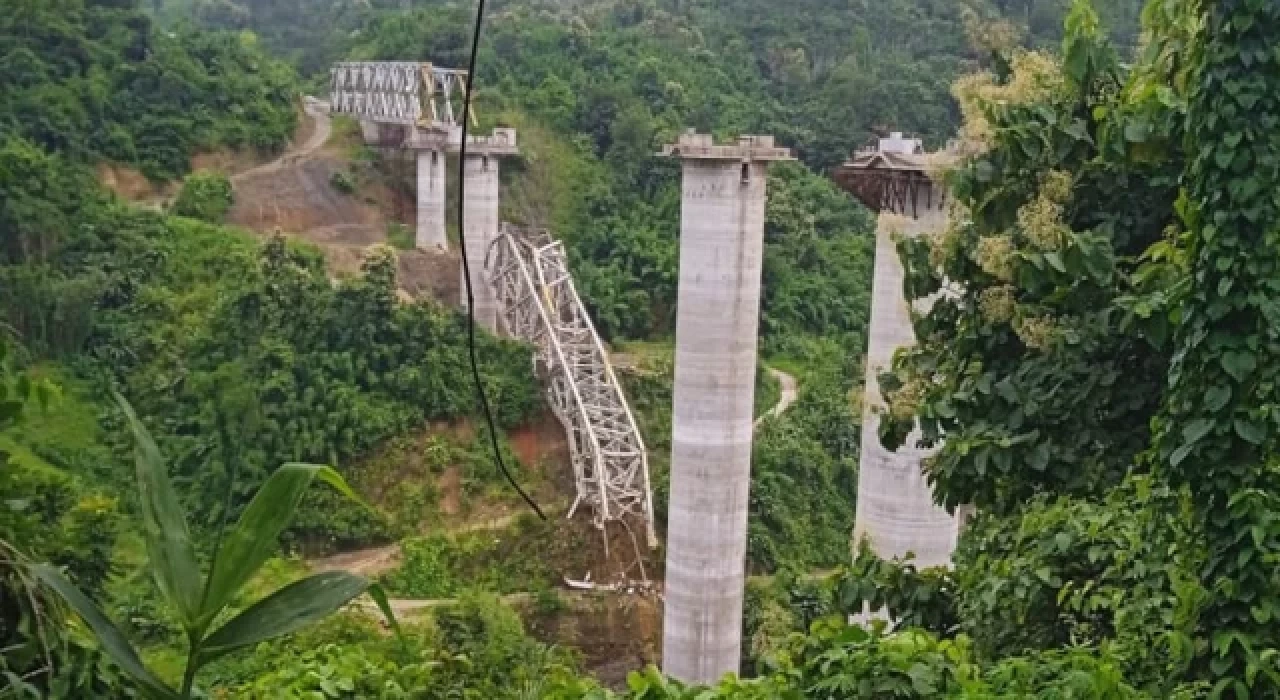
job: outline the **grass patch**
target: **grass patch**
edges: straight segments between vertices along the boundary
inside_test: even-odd
[[[529,514],[504,530],[474,532],[456,536],[440,535],[410,539],[402,542],[404,560],[401,566],[383,577],[388,589],[396,595],[417,598],[451,598],[465,590],[479,590],[502,594],[556,586],[566,572],[589,569],[595,551],[586,540],[588,527],[560,520],[542,521]]]
[[[387,227],[386,234],[388,242],[394,247],[401,250],[411,250],[416,247],[415,232],[404,224],[397,222],[390,222]]]

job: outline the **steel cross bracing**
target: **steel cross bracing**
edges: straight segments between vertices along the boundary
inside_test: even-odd
[[[331,67],[331,111],[373,122],[411,126],[450,128],[457,125],[457,117],[461,112],[461,103],[454,109],[454,98],[466,99],[468,81],[466,71],[438,68],[429,63],[411,62],[340,62]]]
[[[657,545],[646,447],[603,346],[575,288],[562,245],[544,231],[532,231],[504,224],[499,237],[491,244],[487,264],[500,304],[500,310],[507,332],[535,346],[535,369],[544,377],[549,403],[568,434],[577,493],[570,516],[584,503],[593,508],[596,525],[636,518],[642,519],[650,546]]]

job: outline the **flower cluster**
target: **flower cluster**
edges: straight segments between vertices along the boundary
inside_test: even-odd
[[[882,211],[879,216],[878,226],[893,235],[905,233],[911,222],[910,218],[888,211]]]
[[[980,291],[978,304],[981,315],[989,324],[998,324],[1011,322],[1015,314],[1015,289],[1007,284],[1002,286],[988,288]]]
[[[929,263],[932,268],[942,271],[957,253],[961,245],[962,238],[956,218],[950,218],[946,227],[928,239],[929,247]]]
[[[1069,232],[1062,222],[1062,206],[1041,195],[1018,210],[1018,222],[1022,231],[1033,246],[1043,251],[1055,251],[1061,249],[1065,243]]]
[[[974,252],[975,261],[984,272],[993,277],[1004,282],[1012,282],[1014,275],[1014,246],[1011,238],[1007,235],[986,236],[979,239]]]
[[[972,8],[964,7],[961,12],[967,39],[972,47],[982,53],[1007,53],[1020,45],[1024,38],[1024,31],[1018,26],[1006,20],[993,20],[981,17]]]
[[[1064,205],[1070,198],[1072,183],[1071,174],[1060,171],[1053,171],[1044,176],[1038,196],[1018,210],[1018,222],[1025,236],[1035,247],[1043,251],[1053,251],[1061,249],[1065,244],[1070,232],[1063,220]]]
[[[886,396],[890,416],[896,421],[908,421],[914,418],[924,397],[924,384],[918,379],[912,378],[896,390],[889,392]]]
[[[1047,350],[1053,345],[1059,334],[1058,326],[1053,316],[1028,316],[1015,320],[1014,325],[1015,333],[1026,347],[1036,350]]]
[[[964,121],[960,136],[962,141],[970,145],[970,149],[981,153],[991,141],[993,130],[987,115],[988,107],[995,104],[1022,105],[1052,102],[1069,93],[1068,85],[1058,60],[1048,53],[1037,51],[1014,51],[1011,57],[1012,76],[1007,83],[999,84],[990,72],[976,73],[961,78],[953,85],[953,94],[959,104]]]

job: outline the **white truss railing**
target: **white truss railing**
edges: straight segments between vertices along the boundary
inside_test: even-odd
[[[438,68],[428,62],[340,62],[331,67],[331,111],[373,122],[414,126],[449,128],[458,125],[455,111],[453,98],[466,99],[468,83],[466,71]]]
[[[490,277],[496,289],[505,328],[512,335],[535,346],[535,367],[544,379],[549,403],[568,435],[577,493],[570,516],[584,503],[593,508],[596,525],[637,518],[643,522],[650,547],[656,544],[647,452],[633,416],[601,342],[575,288],[562,245],[544,231],[532,231],[504,224],[498,238],[492,243],[487,260]]]

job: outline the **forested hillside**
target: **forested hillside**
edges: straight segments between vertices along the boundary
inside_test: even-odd
[[[638,97],[655,113],[674,97],[698,106],[685,125],[701,128],[763,130],[765,125],[813,165],[831,166],[878,130],[893,129],[921,133],[937,145],[953,134],[960,116],[949,96],[950,83],[984,57],[969,39],[975,36],[1008,35],[1013,41],[1038,46],[1058,43],[1068,0],[845,0],[803,0],[785,5],[757,0],[732,4],[674,0],[621,1],[613,0],[498,0],[491,4],[491,27],[525,38],[549,39],[547,26],[556,26],[576,39],[529,47],[544,62],[551,61],[571,85],[575,71],[590,71],[595,82],[608,83],[619,68],[595,72],[596,62],[575,60],[574,50],[611,43],[620,34],[633,40],[636,60],[646,61],[657,81]],[[468,33],[456,20],[469,13],[467,7],[429,0],[320,0],[155,0],[167,19],[194,17],[206,26],[252,28],[279,54],[295,57],[304,74],[324,71],[328,63],[371,39],[385,39],[385,32],[369,28],[371,18],[396,19],[406,31],[425,32],[421,25],[439,23],[438,15],[455,15],[431,45],[412,47],[445,65],[463,66]],[[1126,53],[1136,45],[1140,0],[1115,0],[1099,4],[1102,18]],[[732,87],[700,100],[695,83],[714,84],[718,73],[733,81]],[[481,58],[481,77],[491,84],[514,75]],[[658,99],[667,86],[688,94]],[[603,110],[598,118],[607,122],[623,110]],[[683,66],[706,75],[692,80]],[[405,16],[393,11],[413,8],[418,14]],[[488,43],[501,56],[503,43]]]
[[[201,550],[208,552],[215,532],[239,513],[268,473],[285,461],[348,463],[431,420],[470,415],[476,403],[466,365],[465,325],[460,315],[431,302],[400,304],[391,251],[370,255],[363,276],[337,283],[315,249],[277,237],[266,241],[216,223],[232,195],[224,175],[191,175],[168,213],[124,202],[100,186],[95,165],[133,166],[157,182],[185,175],[194,157],[208,151],[242,150],[266,156],[283,148],[298,125],[298,88],[293,68],[261,51],[253,34],[161,30],[134,2],[58,2],[19,2],[0,21],[0,160],[0,338],[4,371],[0,433],[0,520],[4,613],[0,626],[6,692],[48,692],[55,697],[116,697],[123,682],[77,635],[62,634],[62,610],[43,594],[34,602],[23,562],[51,561],[67,567],[72,581],[122,619],[136,642],[175,643],[179,631],[142,569],[131,438],[108,392],[118,390],[136,407],[165,455]],[[305,503],[291,540],[325,545],[385,540],[401,523],[320,491]],[[480,340],[486,386],[503,428],[527,418],[540,403],[525,348],[486,337]],[[33,382],[48,389],[23,410],[23,421],[9,424]],[[489,457],[470,460],[478,482],[498,477]]]
[[[186,173],[190,156],[201,150],[248,147],[268,151],[280,148],[297,126],[293,100],[295,73],[287,64],[267,58],[252,35],[160,32],[151,18],[126,2],[82,2],[78,0],[14,0],[0,17],[0,53],[5,59],[0,85],[6,100],[0,111],[0,127],[7,141],[17,136],[79,162],[105,160],[139,166],[148,177],[167,180]]]
[[[220,224],[236,192],[223,174],[186,174],[201,152],[235,150],[269,157],[297,137],[300,93],[323,95],[329,61],[344,58],[466,62],[472,7],[419,0],[18,0],[0,26],[0,272],[0,697],[132,697],[138,674],[32,579],[33,562],[52,562],[110,615],[160,680],[220,697],[433,698],[1270,698],[1280,692],[1276,387],[1277,67],[1280,12],[1268,4],[1152,0],[1139,43],[1137,1],[995,0],[652,2],[500,0],[492,5],[481,48],[477,108],[482,127],[517,127],[523,156],[503,164],[503,219],[548,227],[568,245],[578,287],[618,357],[651,450],[660,523],[665,515],[679,196],[678,164],[652,155],[689,126],[721,136],[771,132],[801,157],[770,171],[761,360],[800,379],[799,402],[758,429],[753,455],[743,676],[709,688],[684,688],[609,644],[648,633],[628,615],[652,601],[567,596],[562,580],[599,545],[573,526],[516,517],[474,414],[462,316],[434,301],[405,299],[391,248],[372,249],[359,276],[338,277],[313,245]],[[950,571],[923,571],[862,553],[850,564],[874,217],[830,183],[824,170],[888,128],[919,133],[935,146],[959,134],[969,150],[945,177],[957,213],[948,229],[901,245],[910,299],[948,292],[914,322],[920,341],[881,379],[891,404],[882,439],[896,445],[916,426],[940,450],[927,469],[941,502],[977,506]],[[202,567],[210,569],[222,533],[282,461],[331,462],[373,505],[370,509],[321,484],[292,502],[299,510],[278,544],[293,555],[401,542],[401,559],[373,577],[420,608],[394,635],[360,611],[337,615],[296,635],[203,656],[150,547],[153,500],[135,498],[134,442],[112,388],[134,405],[166,459]],[[521,460],[509,434],[546,418],[524,346],[480,334],[478,354],[508,463],[554,501],[563,465]],[[184,180],[172,206],[129,204],[100,187],[102,165],[134,167],[157,182]],[[344,187],[372,200],[371,179],[410,188],[389,157],[355,145]],[[306,572],[298,557],[268,559],[219,622]],[[491,506],[502,526],[445,528],[448,507]],[[896,630],[850,626],[865,602],[895,611]]]

